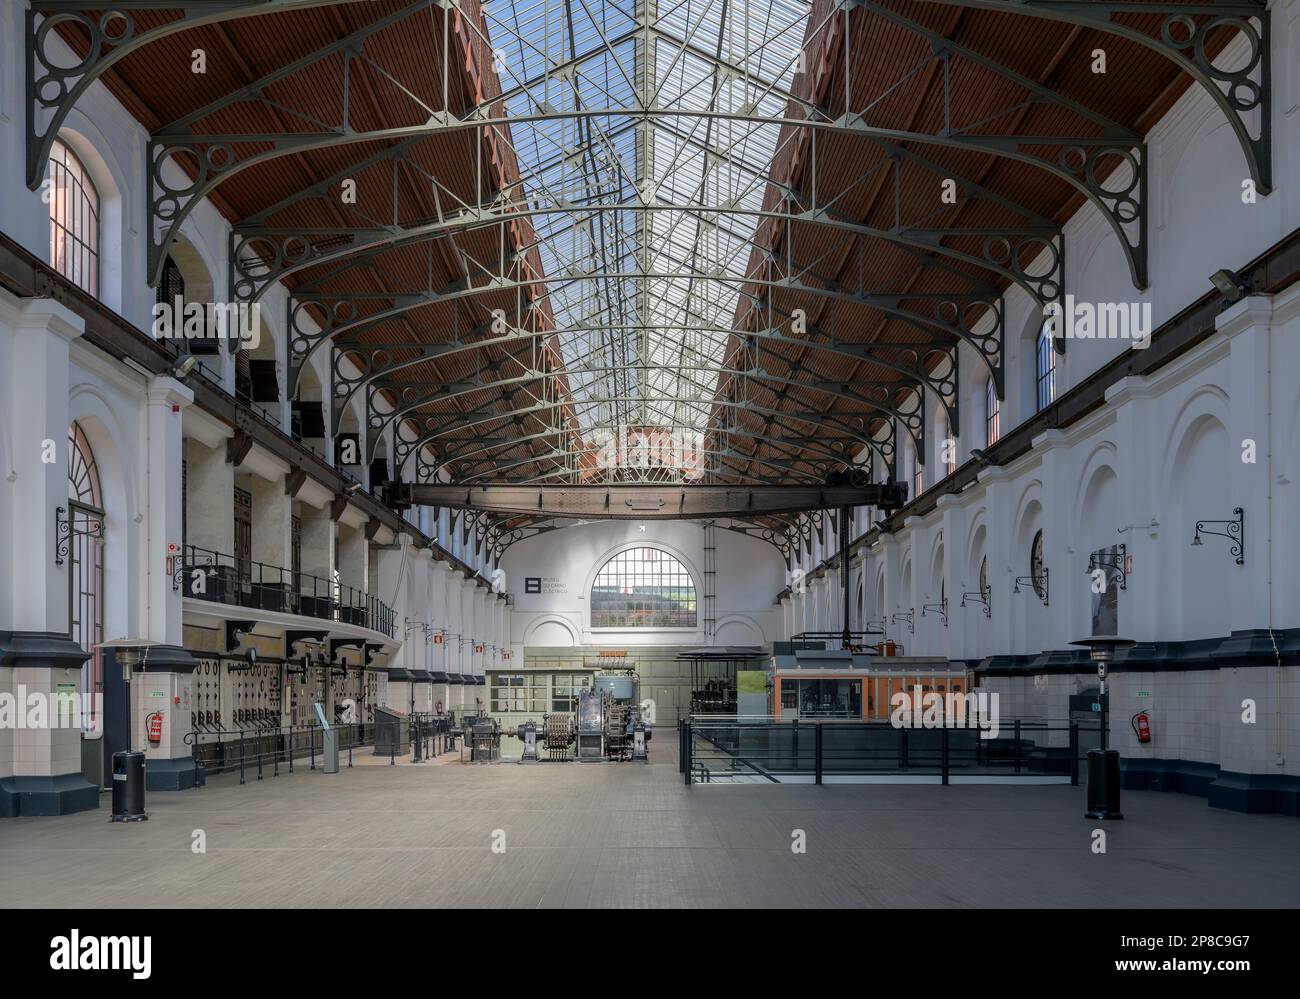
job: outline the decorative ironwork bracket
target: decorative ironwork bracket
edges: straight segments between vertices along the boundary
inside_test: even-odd
[[[948,601],[945,596],[940,602],[931,604],[923,604],[921,610],[921,617],[927,616],[927,612],[933,611],[939,615],[942,621],[943,627],[948,628]]]
[[[1032,575],[1016,576],[1014,582],[1013,593],[1021,593],[1020,587],[1021,583],[1031,586],[1045,607],[1049,605],[1049,570],[1045,567],[1040,578]]]
[[[54,561],[56,566],[62,566],[70,555],[73,537],[88,537],[101,539],[102,524],[96,520],[89,520],[90,529],[84,530],[76,528],[73,514],[66,507],[58,506],[55,512],[55,554]]]
[[[1233,509],[1234,519],[1218,520],[1198,520],[1195,525],[1195,531],[1192,543],[1195,546],[1202,546],[1201,535],[1212,535],[1226,538],[1231,542],[1229,553],[1234,558],[1237,565],[1243,565],[1245,560],[1244,510],[1241,506]],[[1211,529],[1205,525],[1224,525],[1223,531]]]
[[[1099,569],[1108,570],[1117,577],[1119,589],[1126,590],[1127,572],[1126,564],[1127,556],[1126,544],[1120,543],[1118,547],[1118,551],[1114,554],[1104,553],[1099,554],[1094,552],[1090,555],[1089,562],[1086,572],[1090,575]]]

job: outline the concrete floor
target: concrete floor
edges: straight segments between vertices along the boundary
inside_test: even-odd
[[[669,737],[656,744],[651,765],[432,765],[366,766],[328,776],[304,770],[240,787],[235,776],[216,777],[203,790],[150,796],[148,822],[110,825],[107,796],[98,811],[58,818],[0,820],[0,907],[191,907],[421,906],[580,907],[584,906],[1101,907],[1161,906],[1268,907],[1300,905],[1300,821],[1220,812],[1196,797],[1148,792],[1125,793],[1125,821],[1107,825],[1107,853],[1092,853],[1093,823],[1083,817],[1083,789],[1064,786],[682,786]],[[206,854],[191,852],[195,830],[206,833]],[[793,830],[804,830],[806,853],[792,852]],[[505,851],[493,853],[493,838],[504,833]]]

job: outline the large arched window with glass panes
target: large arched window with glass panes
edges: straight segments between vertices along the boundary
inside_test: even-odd
[[[82,724],[91,729],[97,725],[94,695],[101,694],[103,689],[98,650],[103,641],[104,559],[103,555],[104,527],[103,497],[99,471],[89,442],[81,426],[74,421],[69,428],[67,551],[69,566],[69,635],[90,657],[82,673],[81,693],[89,696]]]
[[[48,166],[48,188],[50,227],[50,264],[57,271],[91,295],[98,296],[99,262],[100,201],[98,192],[90,175],[80,160],[67,145],[56,140],[51,149]]]
[[[609,559],[597,573],[591,589],[591,627],[596,628],[693,628],[697,626],[697,593],[691,574],[684,564],[670,553],[658,548],[643,546],[621,551]]]

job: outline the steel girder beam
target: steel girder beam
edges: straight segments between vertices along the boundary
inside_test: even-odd
[[[472,476],[482,473],[477,470],[487,466],[496,473],[510,469],[550,462],[561,466],[550,472],[545,472],[523,481],[542,481],[557,476],[578,476],[596,471],[611,471],[590,466],[562,465],[562,459],[575,457],[580,458],[596,453],[599,448],[562,446],[553,453],[544,455],[531,455],[518,460],[503,459],[494,463],[480,462],[466,473]],[[712,448],[701,448],[700,452],[717,458],[728,474],[734,473],[749,481],[778,483],[786,477],[749,474],[749,462],[790,470],[796,465],[783,454],[775,462],[729,448]],[[820,481],[834,471],[859,477],[863,470],[846,450],[825,452],[819,448],[815,461],[803,463],[814,466],[815,481]],[[436,463],[426,462],[417,448],[415,481],[437,481],[437,470],[449,462]],[[890,436],[886,439],[851,436],[853,441],[880,452],[887,443],[892,454],[894,422],[884,421]],[[680,471],[676,466],[646,464],[648,477],[677,482]],[[773,438],[737,430],[736,435],[762,440],[772,446],[786,448],[792,445],[794,438]],[[727,437],[731,431],[714,429],[701,436]],[[522,439],[501,441],[503,446],[517,447]],[[620,466],[615,472],[638,469],[642,466]],[[743,462],[739,467],[725,462],[728,457]],[[720,469],[706,469],[702,474],[707,477]],[[557,436],[558,431],[551,430],[541,437]],[[462,442],[469,447],[476,445],[474,439]],[[606,428],[586,428],[586,433]],[[459,452],[448,461],[458,460]]]
[[[431,479],[437,481],[439,471],[456,463],[498,451],[520,447],[532,442],[565,435],[568,431],[558,428],[552,428],[545,431],[512,438],[477,437],[453,441],[442,453],[438,461],[425,467],[431,468]],[[775,448],[794,449],[796,453],[804,453],[836,464],[853,465],[852,458],[843,452],[829,448],[827,439],[813,436],[793,435],[777,438],[751,432],[720,428],[702,431],[691,428],[680,428],[693,430],[705,438],[741,436],[770,445]],[[607,426],[585,427],[580,436],[588,437],[607,432],[613,433],[620,429]],[[604,446],[593,442],[587,446],[573,448],[572,454],[598,454]],[[547,460],[551,455],[535,456],[530,460]],[[643,434],[648,449],[653,446],[648,437]],[[665,433],[679,428],[664,428]]]
[[[796,514],[842,506],[898,507],[905,503],[905,492],[899,484],[751,486],[694,485],[690,487],[638,485],[564,486],[464,485],[389,483],[385,496],[397,509],[420,505],[511,515],[585,519],[710,519],[726,517],[745,519],[781,514]]]
[[[773,375],[758,369],[742,371],[722,367],[723,372],[733,372],[762,383],[786,386],[787,391],[804,389],[836,397],[865,407],[893,420],[900,420],[913,439],[918,451],[924,450],[923,403],[919,392],[913,389],[904,409],[892,401],[887,391],[884,398],[872,398],[853,392],[845,383],[828,381],[809,382]],[[489,382],[479,378],[462,380],[437,386],[410,400],[403,408],[395,409],[378,426],[368,417],[367,428],[374,431],[376,440],[392,425],[403,419],[414,419],[418,407],[435,402],[445,402],[483,391],[531,384],[543,379],[543,372],[529,372],[524,375]],[[726,407],[742,411],[752,408],[747,400],[723,400],[715,398],[698,402],[702,408]],[[615,400],[601,399],[568,399],[565,404],[572,407],[608,403]],[[367,440],[369,446],[372,439],[368,431]],[[643,397],[634,397],[636,402]]]
[[[516,421],[561,407],[559,403],[544,403],[504,412],[488,408],[460,414],[434,414],[418,418],[424,427],[416,432],[419,436],[412,440],[404,440],[397,431],[394,447],[399,468],[405,465],[414,454],[421,463],[423,450],[442,437],[476,426],[507,420]],[[827,426],[846,439],[880,454],[887,462],[895,452],[895,429],[892,421],[882,421],[887,434],[884,438],[863,435],[863,428],[843,423],[835,416],[813,411],[782,411],[765,408],[749,402],[741,403],[729,402],[724,405],[762,416],[779,417],[794,423]],[[449,416],[453,419],[443,424],[436,424],[440,429],[433,429],[433,416]],[[539,461],[544,461],[546,456],[539,456]]]
[[[1185,3],[1156,0],[1129,3],[1122,0],[920,0],[924,2],[1019,14],[1090,28],[1121,37],[1171,60],[1206,92],[1221,110],[1241,145],[1250,174],[1261,194],[1272,191],[1271,148],[1271,14],[1266,0],[1217,0]],[[1215,66],[1205,47],[1210,32],[1225,27],[1238,30],[1246,37],[1250,51],[1246,65],[1236,70],[1228,70]],[[1113,17],[1139,13],[1163,15],[1158,38],[1114,21]],[[1259,119],[1259,135],[1254,137],[1245,117],[1257,111]],[[836,0],[843,5],[877,6],[867,0]],[[1200,25],[1195,18],[1209,19]]]
[[[358,391],[366,389],[366,423],[372,441],[382,432],[377,401],[386,393],[410,392],[410,385],[387,381],[395,371],[452,354],[492,347],[505,349],[563,334],[578,332],[584,328],[572,327],[562,330],[513,331],[500,336],[435,344],[417,342],[377,343],[335,340],[331,368],[336,424]],[[954,365],[931,362],[950,355],[946,345],[935,342],[875,342],[868,344],[843,342],[814,326],[806,329],[807,335],[827,337],[825,342],[787,336],[775,329],[710,331],[749,339],[785,364],[793,363],[770,350],[773,344],[877,364],[935,392],[944,405],[955,433],[959,424],[956,385],[950,373]],[[998,320],[988,333],[963,332],[957,338],[966,340],[983,360],[1002,395],[1003,332],[1000,309],[995,310]],[[294,391],[306,357],[294,363],[289,390]],[[606,325],[601,330],[622,331],[650,328]],[[341,362],[345,356],[358,373],[351,374]],[[397,352],[413,354],[398,362],[393,359]],[[493,324],[483,324],[474,333],[490,329]],[[884,383],[870,383],[876,392]],[[705,331],[704,327],[691,327],[689,331]],[[954,313],[954,320],[961,321],[961,314]]]
[[[335,386],[333,394],[337,402],[334,431],[338,430],[339,415],[364,387],[369,390],[367,412],[379,412],[373,403],[381,392],[397,392],[411,385],[391,378],[398,371],[457,354],[492,348],[503,350],[566,333],[598,332],[597,328],[584,326],[555,330],[528,331],[520,330],[497,336],[430,343],[418,341],[333,343],[331,374]],[[752,330],[727,329],[705,326],[676,326],[672,328],[683,333],[710,333],[752,339],[760,346],[771,344],[800,348],[853,361],[871,361],[925,385],[939,395],[952,395],[955,385],[947,373],[927,372],[921,365],[935,354],[946,353],[946,346],[932,341],[858,343],[843,341],[817,327],[809,326],[806,334],[826,338],[813,341],[787,335],[777,327]],[[619,324],[598,328],[614,332],[641,332],[657,328],[646,324]],[[1000,375],[999,354],[985,360],[991,375]],[[490,328],[490,323],[469,332],[478,334]],[[414,355],[398,361],[394,356],[400,352]],[[890,360],[892,354],[902,355],[901,360]],[[355,375],[346,368],[356,368]]]
[[[514,292],[517,300],[539,285],[576,284],[597,277],[551,276],[517,277],[493,276],[486,284],[472,285],[467,280],[455,281],[442,287],[380,292],[324,292],[313,286],[296,290],[287,302],[290,360],[289,386],[292,393],[308,357],[322,345],[343,334],[356,335],[381,323],[426,306],[461,301],[471,301],[483,295]],[[1001,354],[1003,306],[998,292],[906,293],[853,292],[815,285],[796,278],[783,279],[673,273],[634,273],[614,275],[619,280],[691,279],[716,282],[745,294],[744,285],[756,285],[773,293],[781,291],[854,304],[873,309],[930,333],[969,341],[984,355]],[[974,331],[986,310],[995,316],[994,330],[983,334]],[[904,302],[931,303],[931,315],[925,316],[903,306]],[[357,305],[367,303],[383,303],[386,307],[363,316]]]
[[[1140,138],[1106,139],[1075,136],[989,136],[952,133],[932,134],[869,125],[862,113],[852,112],[834,119],[791,121],[782,117],[742,116],[719,111],[655,109],[636,114],[653,120],[700,119],[729,120],[854,136],[984,153],[1022,162],[1048,172],[1075,189],[1100,210],[1120,237],[1136,285],[1145,287],[1145,241],[1139,236],[1131,239],[1124,227],[1141,221],[1146,172],[1146,149]],[[167,219],[174,227],[192,206],[237,172],[281,156],[360,143],[393,142],[465,131],[488,131],[514,124],[542,124],[576,119],[585,120],[630,114],[625,108],[603,108],[565,113],[539,114],[487,120],[460,120],[449,114],[437,116],[426,124],[365,131],[344,131],[317,133],[232,133],[208,135],[154,135],[150,170],[177,151],[191,152],[199,157],[203,168],[177,218]],[[1134,182],[1123,189],[1108,189],[1095,175],[1101,163],[1114,157],[1127,162],[1133,170]],[[206,153],[211,148],[222,150],[215,158]],[[1041,147],[1055,149],[1055,156],[1042,152]],[[714,210],[722,213],[731,210],[718,205]]]
[[[859,224],[827,210],[799,204],[792,197],[787,211],[740,208],[726,210],[693,204],[654,203],[591,204],[564,210],[552,207],[503,209],[494,213],[471,207],[454,218],[412,227],[308,229],[243,225],[231,231],[228,257],[233,301],[255,302],[278,281],[299,271],[349,259],[361,253],[370,259],[378,252],[434,242],[494,224],[502,226],[541,216],[571,213],[589,218],[606,213],[675,213],[702,217],[729,214],[832,229],[849,237],[872,239],[977,266],[1021,287],[1041,306],[1060,299],[1062,291],[1063,236],[1058,227],[1031,225],[1001,228],[898,226],[886,229]],[[1019,262],[1036,250],[1048,254],[1051,262],[1046,271],[1031,273]],[[943,238],[980,238],[980,254],[968,253],[942,244]]]
[[[27,181],[30,190],[39,188],[52,145],[77,100],[116,63],[144,47],[178,33],[209,24],[258,15],[345,4],[355,0],[179,0],[169,3],[153,0],[32,0],[26,13]],[[47,47],[57,26],[67,23],[79,24],[91,37],[87,54],[73,66],[60,65]],[[138,30],[135,13],[163,9],[183,10],[181,18],[146,30]],[[50,115],[43,128],[36,123],[42,113]]]
[[[1239,140],[1258,188],[1264,193],[1271,191],[1271,131],[1270,14],[1263,1],[1198,3],[1049,0],[923,0],[927,2],[1022,14],[1083,26],[1122,37],[1168,58],[1206,90],[1224,113]],[[74,102],[116,62],[153,42],[201,25],[261,14],[343,4],[350,0],[192,0],[184,5],[142,0],[33,0],[27,13],[28,185],[38,188],[49,149]],[[1091,174],[1096,160],[1085,143],[1074,149],[1071,137],[1057,137],[1062,148],[1058,161],[1077,176],[1072,182],[1094,202],[1109,195],[1122,215],[1132,214],[1132,191],[1144,194],[1146,159],[1144,148],[1135,161],[1143,179],[1125,192],[1104,192]],[[1248,39],[1251,54],[1245,67],[1230,71],[1215,67],[1204,46],[1209,33],[1223,26],[1238,30]],[[87,55],[74,67],[61,67],[46,48],[55,27],[62,22],[77,22],[92,39]],[[846,18],[850,8],[859,7],[929,36],[935,34],[870,0],[838,0]],[[1156,39],[1112,19],[1127,13],[1163,14],[1160,36]],[[178,20],[139,32],[133,15],[137,10],[184,9]],[[938,36],[931,42],[964,58],[980,57]],[[1139,286],[1145,285],[1145,261],[1130,254],[1130,267]],[[1034,98],[1070,106],[1061,96],[1039,87]],[[322,142],[367,141],[356,132],[344,137],[332,132]],[[223,178],[234,165],[202,155],[200,162],[220,167]],[[1252,136],[1245,116],[1257,111],[1260,118],[1259,136]],[[980,64],[1009,79],[1016,78],[1009,70],[985,59]],[[478,111],[463,127],[493,127]],[[35,122],[41,112],[51,115],[42,132]],[[855,116],[850,113],[842,117],[841,127],[853,128]],[[808,121],[804,127],[824,128],[835,123]],[[901,135],[892,137],[924,142],[926,137]],[[450,0],[438,0],[445,11],[456,5]],[[187,142],[213,139],[186,135]],[[1114,224],[1115,210],[1105,209]],[[320,53],[304,62],[328,57]],[[1020,77],[1021,85],[1037,86]],[[1080,104],[1075,113],[1088,112]],[[448,127],[450,120],[432,127]],[[1134,246],[1124,237],[1126,250]]]
[[[924,387],[935,393],[945,407],[953,434],[959,432],[956,371],[951,352],[935,344],[886,343],[866,344],[819,343],[786,336],[769,330],[735,334],[752,341],[757,353],[765,351],[788,366],[796,363],[770,350],[771,344],[800,348],[857,361],[868,361],[899,373],[904,380],[870,382],[853,378],[853,386],[871,390],[878,405],[887,403],[890,396],[882,394]],[[542,333],[514,337],[493,338],[453,349],[421,350],[418,361],[383,365],[394,349],[388,345],[357,345],[346,350],[354,365],[360,368],[360,374],[346,378],[340,362],[346,353],[336,348],[332,370],[335,379],[333,432],[339,432],[341,421],[358,389],[366,388],[364,423],[367,429],[367,450],[368,454],[390,424],[405,417],[420,406],[446,398],[446,386],[439,386],[412,396],[413,385],[381,380],[395,370],[478,346],[510,346],[551,335]],[[751,372],[712,365],[691,370],[728,371],[743,375]],[[397,402],[384,411],[377,404],[386,394],[397,396]],[[581,372],[598,373],[613,369],[583,367]],[[443,344],[423,347],[451,347]],[[511,362],[523,365],[517,358]]]
[[[826,440],[812,437],[773,438],[758,434],[714,430],[700,435],[720,437],[741,436],[767,444],[772,447],[787,449],[786,453],[777,456],[779,463],[774,462],[773,467],[789,467],[802,462],[817,469],[843,465],[851,468],[854,464],[851,456],[826,449]],[[437,463],[422,465],[429,473],[416,476],[419,481],[439,481],[438,472],[460,462],[471,478],[480,473],[475,470],[494,463],[485,460],[473,461],[467,460],[501,450],[519,447],[536,440],[542,440],[562,435],[563,431],[549,430],[542,433],[515,438],[477,439],[463,442],[473,450],[447,450]],[[521,465],[597,454],[602,448],[594,446],[571,448],[563,446],[543,456],[530,455],[521,461],[504,460],[495,467],[513,468]],[[698,454],[750,457],[734,448],[699,448]],[[790,448],[800,449],[794,453],[812,456],[791,462],[788,452]],[[674,466],[647,466],[672,470]],[[763,462],[763,458],[755,456],[751,460]],[[635,468],[640,465],[617,466]]]
[[[733,478],[738,482],[765,485],[779,485],[789,482],[789,476],[760,474],[752,469],[753,464],[766,464],[762,459],[749,460],[749,456],[742,453],[719,452],[716,457],[717,467],[707,471],[701,479],[684,484],[679,473],[671,468],[652,468],[636,471],[643,474],[629,480],[631,470],[625,468],[616,470],[616,477],[607,481],[614,483],[629,481],[693,486],[697,484],[710,485],[718,484],[717,475]],[[585,485],[583,469],[561,467],[525,478],[508,480],[515,485],[556,484],[557,480]],[[821,485],[848,470],[838,468],[839,462],[819,467],[818,473],[825,476],[811,479],[811,484]],[[546,456],[540,456],[535,463],[542,465],[548,460]],[[851,470],[862,471],[860,467]]]
[[[593,452],[590,448],[558,450],[541,456],[531,455],[517,459],[489,459],[474,463],[469,470],[458,475],[457,483],[473,484],[488,476],[491,483],[513,482],[506,473],[528,466],[554,462],[563,466],[549,473],[543,472],[524,481],[533,482],[559,475],[580,476],[584,474],[611,471],[593,466],[589,468],[562,465],[568,460],[590,457]],[[840,466],[852,463],[838,456],[833,460],[812,459],[791,460],[774,456],[751,455],[732,448],[716,447],[700,447],[697,452],[703,457],[722,460],[729,458],[778,470],[780,474],[767,478],[755,475],[755,479],[777,483],[790,480],[800,465],[808,465],[811,471],[804,473],[804,481],[819,483]],[[635,476],[642,479],[682,482],[686,477],[678,468],[662,465],[624,465],[613,471],[622,476]],[[695,484],[695,479],[685,484]]]
[[[275,156],[352,142],[392,139],[404,143],[434,134],[436,130],[498,129],[509,122],[537,122],[629,114],[628,108],[501,118],[483,117],[491,108],[481,108],[461,120],[444,111],[432,114],[427,125],[358,133],[343,128],[329,133],[284,135],[263,133],[251,134],[197,135],[181,130],[176,134],[156,133],[149,163],[154,174],[173,149],[199,153],[210,146],[220,148],[220,156],[199,155],[202,176],[187,196],[193,203],[237,171]],[[1056,137],[1028,137],[989,144],[987,137],[945,131],[942,136],[876,129],[867,125],[861,114],[847,114],[836,121],[818,117],[791,123],[787,118],[765,118],[710,111],[675,111],[651,109],[636,115],[670,122],[679,118],[735,118],[755,124],[786,124],[796,129],[845,130],[876,141],[890,155],[898,140],[962,148],[975,147],[995,155],[1010,155],[1053,171],[1094,201],[1112,218],[1115,212],[1103,202],[1119,198],[1093,177],[1089,157],[1097,156],[1092,147],[1127,143],[1129,147],[1140,147],[1140,138],[1112,124],[1104,125],[1104,138]],[[1053,159],[1020,152],[1019,147],[1036,143],[1061,147],[1062,153]],[[248,154],[248,160],[236,161],[233,143],[271,144],[272,150]],[[185,216],[189,204],[175,209],[172,198],[168,200],[168,221],[173,230]],[[1074,111],[1076,105],[1039,87],[1036,99],[1049,99]],[[1023,216],[1033,213],[1004,199]],[[1036,86],[1012,74],[1019,86]],[[1078,112],[1097,120],[1101,118],[1081,107]],[[1143,151],[1138,158],[1144,166],[1145,156]],[[963,184],[968,193],[975,189]]]
[[[955,55],[976,63],[1023,88],[1035,102],[1057,105],[1100,127],[1105,140],[1116,142],[1139,139],[1118,125],[1076,101],[1065,98],[995,62],[926,29],[918,23],[899,16],[886,8],[879,8],[865,0],[861,0],[858,4],[930,38],[936,57]],[[529,87],[544,83],[587,60],[597,59],[612,51],[611,44],[617,44],[616,40],[559,65],[551,66],[538,78],[511,89],[472,110],[466,117],[489,121],[494,109],[508,103],[508,98],[527,93]],[[720,73],[745,72],[713,53],[697,52],[696,56],[710,64]],[[789,98],[804,105],[808,120],[826,121],[827,116],[820,108],[795,98]],[[644,31],[629,31],[627,38],[641,38],[645,33],[660,34],[654,28],[646,25]],[[641,113],[645,108],[623,109],[624,113]],[[533,100],[539,111],[546,107],[545,101]],[[948,86],[945,73],[945,104],[949,102]],[[1076,142],[1088,143],[1090,139],[1072,139]],[[852,53],[845,52],[845,59],[852,59]],[[766,91],[772,91],[771,85],[766,85]]]
[[[228,257],[232,299],[255,302],[271,284],[301,270],[341,260],[357,253],[412,244],[439,237],[450,238],[467,228],[481,228],[491,224],[510,225],[534,216],[564,213],[582,217],[583,222],[606,211],[673,211],[706,217],[724,213],[702,205],[659,202],[654,205],[548,204],[538,208],[518,203],[506,192],[498,192],[490,204],[456,205],[435,222],[416,225],[404,224],[395,205],[388,219],[375,219],[376,225],[355,228],[289,229],[265,225],[266,220],[294,205],[334,197],[334,189],[361,170],[386,161],[392,164],[402,161],[414,140],[410,138],[346,166],[327,179],[241,221],[232,230]],[[832,211],[825,201],[794,188],[780,185],[784,208],[779,212],[737,207],[731,213],[836,227],[851,235],[878,238],[905,247],[975,264],[1023,287],[1042,307],[1063,295],[1063,238],[1054,222],[913,151],[882,140],[875,140],[895,173],[896,186],[902,162],[913,164],[944,180],[952,179],[968,201],[985,201],[1021,216],[1025,226],[990,229],[937,227],[911,224],[903,219],[898,205],[891,228],[870,227]],[[979,256],[957,252],[940,242],[951,235],[983,239]],[[1037,249],[1048,253],[1052,264],[1044,271],[1031,274],[1020,262]],[[426,177],[437,193],[437,177]]]

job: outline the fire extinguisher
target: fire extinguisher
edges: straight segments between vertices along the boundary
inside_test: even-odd
[[[146,720],[148,741],[154,745],[160,744],[162,736],[163,716],[161,712],[153,712]]]
[[[1146,711],[1140,711],[1132,717],[1131,722],[1139,743],[1149,743],[1151,740],[1151,734],[1149,717]]]

